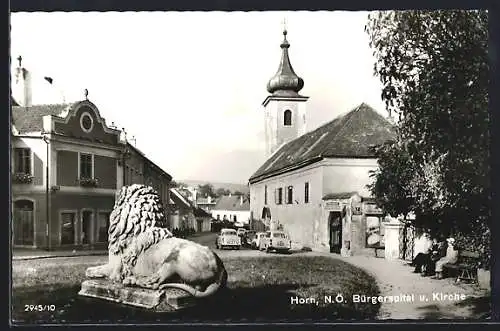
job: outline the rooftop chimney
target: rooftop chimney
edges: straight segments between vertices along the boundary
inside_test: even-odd
[[[30,107],[32,104],[32,94],[31,73],[22,66],[22,57],[20,56],[17,58],[18,62],[18,66],[15,71],[15,81],[13,85],[14,89],[14,93],[13,97],[20,106],[26,107]]]

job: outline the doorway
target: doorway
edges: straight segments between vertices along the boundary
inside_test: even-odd
[[[15,245],[32,246],[34,245],[34,203],[29,200],[18,200],[14,202],[13,219],[14,230],[13,241]]]
[[[336,253],[340,254],[342,246],[342,217],[341,212],[330,212],[328,220],[329,222],[329,232],[330,236],[329,240],[330,246],[330,253]]]
[[[92,221],[93,215],[92,211],[91,211],[86,210],[82,211],[82,239],[81,237],[82,242],[80,242],[84,245],[90,244],[92,239]]]

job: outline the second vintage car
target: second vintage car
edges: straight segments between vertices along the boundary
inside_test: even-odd
[[[236,249],[240,249],[241,245],[241,238],[237,235],[237,231],[233,229],[224,228],[217,237],[216,240],[216,248],[219,249],[229,248]]]
[[[272,251],[281,252],[286,252],[290,251],[291,247],[291,241],[289,237],[285,232],[281,231],[267,231],[260,241],[259,249],[268,252]]]

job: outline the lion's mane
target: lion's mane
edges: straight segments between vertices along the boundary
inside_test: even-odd
[[[165,212],[158,193],[151,187],[137,184],[123,187],[117,194],[114,207],[110,217],[110,223],[108,233],[108,248],[110,254],[121,256],[122,266],[122,277],[130,275],[132,267],[136,264],[137,257],[151,246],[166,238],[174,237],[173,235],[167,228],[167,224]]]

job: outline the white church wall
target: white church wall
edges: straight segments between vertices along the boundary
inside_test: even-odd
[[[250,193],[251,197],[250,208],[255,219],[261,219],[263,208],[267,206],[270,210],[271,214],[271,218],[284,226],[284,230],[290,233],[292,241],[301,243],[305,245],[312,245],[314,222],[320,219],[321,215],[322,183],[322,168],[318,163],[304,168],[261,181],[255,184],[250,185]],[[275,199],[275,190],[280,187],[283,188],[283,204],[276,204]],[[287,186],[293,186],[293,204],[287,204],[286,197]],[[309,203],[304,203],[305,189],[305,182],[309,183]],[[267,204],[264,204],[265,187],[267,186],[268,197]]]
[[[323,196],[330,193],[351,192],[358,192],[359,196],[366,197],[372,196],[366,186],[368,184],[373,180],[369,177],[370,170],[376,170],[378,166],[376,159],[355,159],[341,158],[337,159],[329,158],[322,161],[323,167]]]

